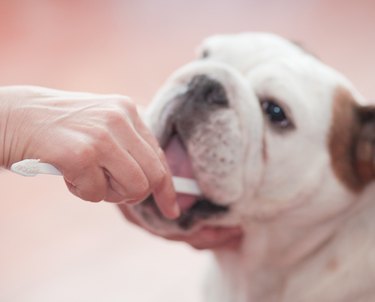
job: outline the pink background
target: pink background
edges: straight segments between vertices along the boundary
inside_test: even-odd
[[[204,37],[211,34],[245,31],[270,31],[301,42],[324,61],[347,75],[368,99],[375,98],[374,72],[375,68],[375,1],[279,0],[191,0],[187,1],[175,0],[54,0],[1,0],[0,5],[0,85],[27,84],[47,86],[61,89],[126,94],[141,104],[147,104],[169,73],[194,57],[195,48]],[[113,205],[105,204],[91,204],[78,200],[67,191],[61,178],[53,176],[40,176],[36,178],[25,178],[3,171],[0,175],[1,198],[0,207],[0,302],[29,301],[165,301],[176,293],[181,301],[197,301],[192,289],[197,287],[208,253],[195,251],[182,243],[174,243],[153,237],[127,223]]]

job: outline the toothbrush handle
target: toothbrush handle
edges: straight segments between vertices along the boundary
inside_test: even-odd
[[[61,176],[62,174],[56,167],[51,164],[45,163],[38,163],[39,173],[40,174],[44,174],[59,175]]]
[[[11,171],[12,171],[23,176],[37,176],[35,175],[40,174],[63,175],[57,168],[52,165],[47,163],[43,163],[38,159],[27,159],[14,163],[11,167]],[[177,193],[181,193],[198,196],[202,194],[202,193],[198,185],[194,180],[180,177],[173,176],[172,179],[174,187]]]
[[[39,159],[27,159],[20,161],[13,164],[10,169],[11,171],[21,175],[24,176],[35,176],[38,174],[40,174],[62,175],[62,174],[57,168],[50,164],[46,163],[41,163]]]

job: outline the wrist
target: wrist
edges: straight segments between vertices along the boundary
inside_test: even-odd
[[[10,108],[10,104],[12,96],[7,87],[2,87],[0,90],[0,144],[1,142],[0,151],[0,166],[4,167],[8,166],[9,157],[9,153],[8,151],[11,137],[11,133],[8,132],[8,125]]]
[[[0,151],[0,167],[10,168],[11,164],[22,159],[22,151],[20,147],[19,134],[17,129],[20,129],[20,125],[22,124],[22,118],[17,117],[17,109],[23,97],[22,88],[15,86],[8,87],[0,87],[0,144],[1,142]]]

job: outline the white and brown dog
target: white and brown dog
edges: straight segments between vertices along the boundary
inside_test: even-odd
[[[209,279],[210,283],[205,301],[220,302],[354,302],[375,302],[375,201],[375,187],[372,181],[374,173],[375,109],[364,105],[363,99],[347,79],[293,43],[272,34],[244,33],[239,35],[215,36],[207,39],[200,49],[200,58],[175,72],[157,95],[149,110],[150,125],[165,152],[174,174],[196,179],[204,193],[202,197],[179,196],[178,201],[183,211],[181,218],[175,221],[166,220],[160,214],[151,199],[130,209],[144,227],[163,236],[191,234],[204,227],[211,226],[231,227],[241,225],[244,235],[241,245],[237,249],[214,250],[217,267]]]

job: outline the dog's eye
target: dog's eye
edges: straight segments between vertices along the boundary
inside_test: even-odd
[[[286,114],[280,105],[279,105],[274,101],[270,99],[266,99],[261,102],[261,104],[264,112],[267,116],[270,122],[275,125],[281,128],[287,128],[292,125]]]
[[[209,57],[209,51],[208,50],[204,50],[201,55],[201,58],[204,59],[208,57]]]

